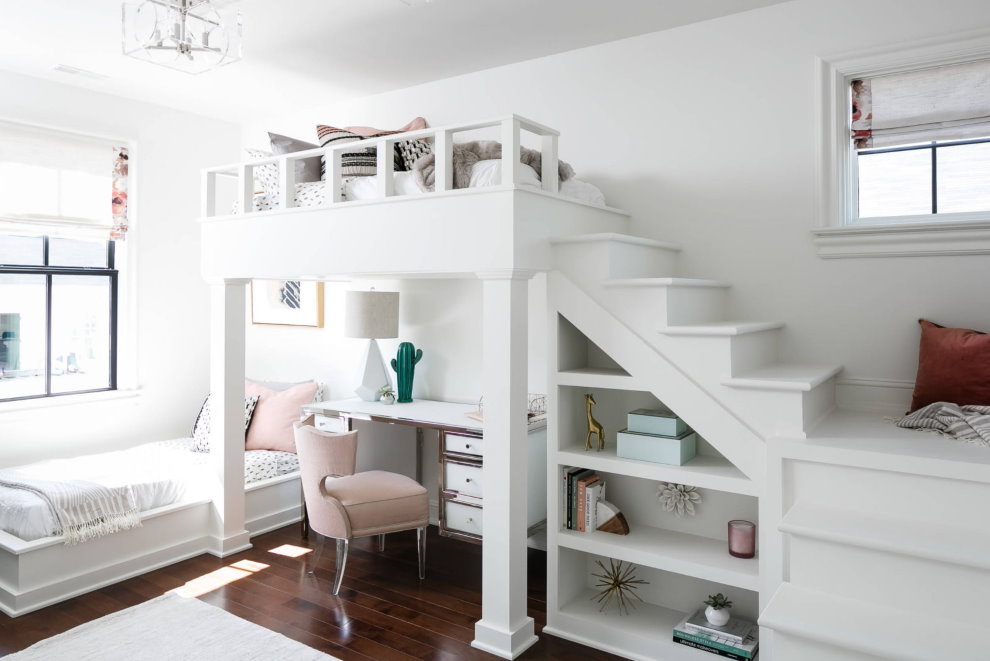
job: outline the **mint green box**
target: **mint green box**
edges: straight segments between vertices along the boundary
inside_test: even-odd
[[[637,433],[624,430],[617,433],[617,457],[671,465],[683,465],[696,456],[697,434],[689,429],[679,436],[674,437]]]
[[[627,427],[629,432],[634,433],[659,435],[677,437],[689,430],[688,425],[668,408],[662,406],[652,409],[638,409],[627,413]]]

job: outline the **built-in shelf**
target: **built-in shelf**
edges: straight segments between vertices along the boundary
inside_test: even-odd
[[[777,528],[787,534],[882,551],[986,570],[990,570],[990,558],[986,551],[990,544],[990,536],[983,532],[929,522],[923,524],[924,534],[918,534],[919,521],[906,521],[843,509],[798,502],[789,510]]]
[[[758,558],[745,559],[735,558],[728,553],[726,541],[643,525],[636,525],[632,522],[629,535],[617,535],[600,531],[581,532],[570,530],[560,530],[557,544],[567,548],[626,561],[639,565],[699,578],[735,587],[756,591],[759,587]]]
[[[628,390],[642,390],[643,388],[639,381],[620,368],[597,368],[589,367],[559,371],[557,379],[558,385],[565,386],[572,386],[588,388],[598,388]]]
[[[600,613],[598,604],[594,600],[595,592],[589,589],[561,607],[556,615],[557,624],[546,626],[542,631],[576,642],[632,659],[647,661],[662,659],[666,661],[698,661],[709,657],[705,653],[672,642],[672,630],[686,614],[678,611],[647,603],[638,602],[628,615],[619,615],[613,605],[607,613]]]
[[[607,444],[603,451],[585,451],[582,445],[576,444],[557,452],[556,462],[563,466],[579,466],[590,469],[652,480],[682,483],[698,487],[751,496],[759,496],[757,485],[726,459],[715,455],[698,455],[685,465],[677,466],[617,457],[614,444]]]

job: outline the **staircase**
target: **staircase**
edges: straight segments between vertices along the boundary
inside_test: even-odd
[[[760,439],[776,437],[800,438],[835,407],[835,378],[841,367],[783,364],[778,359],[779,334],[785,324],[775,321],[741,321],[725,319],[726,299],[731,284],[725,282],[675,277],[679,247],[670,243],[619,234],[586,234],[552,240],[557,270],[638,339],[702,390],[710,401],[736,419],[740,425]]]
[[[589,234],[553,240],[555,269],[547,278],[551,308],[616,362],[618,368],[598,370],[596,379],[616,379],[616,386],[646,390],[668,405],[744,475],[730,490],[760,496],[760,623],[763,628],[761,658],[765,661],[850,661],[881,658],[918,660],[988,658],[985,608],[990,589],[990,451],[894,427],[877,415],[837,411],[835,404],[837,366],[792,364],[779,361],[778,344],[783,322],[725,319],[729,282],[676,277],[678,245],[619,234]],[[571,385],[583,385],[580,371],[555,366]],[[563,462],[580,463],[578,453]],[[695,485],[706,486],[702,473]]]

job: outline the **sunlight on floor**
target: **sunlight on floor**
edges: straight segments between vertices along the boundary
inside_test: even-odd
[[[269,552],[275,554],[295,558],[306,554],[312,552],[312,549],[287,544],[283,545],[270,550]]]
[[[269,567],[267,564],[247,560],[243,560],[226,567],[224,567],[191,580],[184,585],[169,592],[185,597],[197,597],[244,578]]]

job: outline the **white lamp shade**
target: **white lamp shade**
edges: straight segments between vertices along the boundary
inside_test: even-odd
[[[398,337],[398,324],[399,292],[360,291],[346,291],[345,337],[376,339]]]

